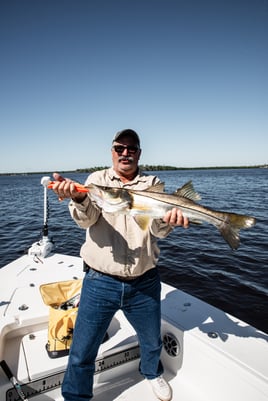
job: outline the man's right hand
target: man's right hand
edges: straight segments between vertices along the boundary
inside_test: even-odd
[[[53,188],[53,190],[61,201],[67,198],[72,198],[75,202],[80,203],[84,201],[87,195],[84,193],[78,192],[75,185],[78,184],[70,179],[62,177],[61,175],[57,173],[53,173],[54,183],[52,190]]]

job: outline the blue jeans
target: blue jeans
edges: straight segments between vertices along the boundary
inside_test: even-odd
[[[68,364],[62,387],[62,395],[66,401],[89,401],[93,396],[93,377],[95,369],[95,361],[99,348],[115,312],[121,309],[137,333],[141,353],[140,372],[145,378],[152,379],[163,373],[163,367],[160,360],[160,355],[162,346],[160,324],[161,324],[160,297],[161,286],[158,271],[154,268],[138,278],[133,280],[124,282],[110,276],[104,275],[91,269],[85,275],[74,333],[73,341],[70,352]]]

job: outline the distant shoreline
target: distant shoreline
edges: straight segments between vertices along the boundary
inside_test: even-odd
[[[179,167],[163,165],[141,165],[139,166],[142,171],[165,171],[188,170],[214,170],[237,169],[243,169],[268,168],[268,164],[262,164],[264,165],[246,166],[224,166],[202,167]],[[86,168],[73,170],[58,171],[62,174],[69,173],[89,173],[107,168],[110,166],[101,166],[97,167]],[[24,176],[26,175],[47,174],[51,174],[51,171],[43,171],[38,172],[4,173],[0,173],[0,176],[16,176],[20,175]]]

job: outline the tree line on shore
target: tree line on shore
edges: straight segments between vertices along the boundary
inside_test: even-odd
[[[225,166],[203,167],[178,167],[166,165],[150,165],[146,164],[139,166],[142,171],[154,171],[189,170],[200,170],[223,169],[239,169],[262,168],[268,168],[268,164],[261,165],[247,166]],[[67,173],[91,173],[95,171],[101,170],[110,167],[108,166],[97,166],[95,167],[81,168],[74,170],[62,171],[58,172],[62,174]],[[46,174],[50,175],[52,173],[47,171],[39,172],[32,172],[10,173],[0,173],[0,176],[22,175],[41,174]]]

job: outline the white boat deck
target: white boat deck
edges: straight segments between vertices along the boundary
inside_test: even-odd
[[[238,401],[268,401],[268,335],[209,305],[189,295],[163,283],[162,292],[162,336],[167,341],[162,353],[162,359],[165,369],[165,377],[169,380],[173,390],[173,400],[188,401]],[[18,380],[29,399],[39,401],[61,400],[60,387],[68,357],[50,359],[46,351],[48,316],[48,308],[43,302],[39,288],[41,284],[83,277],[81,258],[58,254],[53,254],[45,259],[38,260],[26,255],[22,257],[0,270],[0,334],[0,360],[5,360]],[[141,400],[152,401],[156,400],[146,380],[141,377],[138,371],[139,353],[137,339],[134,331],[120,311],[115,316],[108,331],[109,339],[101,346],[96,364],[94,401],[134,401]],[[11,384],[0,368],[0,401],[15,401],[19,400]],[[165,348],[173,355],[169,355]]]

